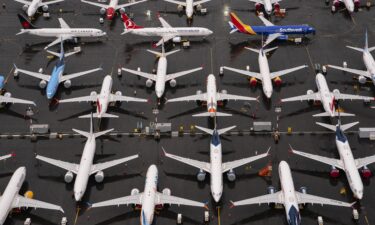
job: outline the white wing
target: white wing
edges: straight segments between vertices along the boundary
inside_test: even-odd
[[[1,155],[0,160],[4,160],[9,158],[12,157],[12,154],[7,154],[9,155],[2,156]]]
[[[273,4],[274,4],[279,2],[283,0],[270,0],[272,5]]]
[[[222,173],[224,173],[230,170],[231,169],[233,169],[257,160],[268,156],[269,148],[268,151],[266,153],[251,157],[246,158],[233,161],[224,163],[222,163]]]
[[[135,98],[136,97],[120,96],[115,94],[111,94],[110,99],[111,102],[119,101],[132,102],[145,102],[149,101],[147,99]]]
[[[68,24],[61,18],[58,18],[59,24],[60,22],[60,27],[66,29],[70,28]]]
[[[269,44],[276,39],[282,35],[281,33],[274,33],[269,35],[268,35],[264,44],[263,47],[267,46]]]
[[[147,1],[148,0],[139,0],[141,1],[136,1],[123,4],[119,5],[117,5],[116,10],[122,8],[124,8],[134,5]]]
[[[41,3],[42,7],[44,5],[56,4],[55,3],[63,2],[65,0],[52,0],[54,1],[43,2]]]
[[[62,41],[69,40],[75,38],[72,36],[65,35],[61,35],[56,38],[58,39],[56,39],[45,47],[44,49],[46,49],[50,47],[60,43]]]
[[[250,2],[259,3],[257,4],[262,4],[263,5],[264,4],[264,0],[249,0]]]
[[[78,102],[94,102],[96,101],[98,96],[96,95],[91,96],[90,94],[90,96],[86,96],[73,98],[60,100],[59,99],[59,103],[63,103]]]
[[[59,81],[60,83],[65,81],[67,80],[70,80],[78,77],[92,73],[97,71],[101,71],[103,69],[101,68],[96,68],[94,69],[85,71],[71,74],[69,75],[65,75],[59,78],[61,79]]]
[[[37,200],[26,198],[22,196],[18,195],[19,196],[16,196],[12,204],[12,208],[19,208],[23,207],[34,208],[41,208],[46,209],[57,210],[63,212],[64,212],[62,208],[60,206],[52,204]]]
[[[260,19],[261,19],[265,26],[274,26],[274,24],[270,22],[270,21],[266,19],[262,16],[258,16],[259,18]]]
[[[205,3],[210,1],[212,0],[202,0],[194,2],[193,1],[193,6],[197,6],[197,5]]]
[[[343,163],[341,160],[337,159],[320,156],[303,152],[292,149],[290,150],[295,154],[311,159],[317,161],[333,166],[337,167],[338,168],[343,169]]]
[[[256,204],[264,204],[264,203],[268,204],[273,203],[280,204],[284,204],[284,196],[282,192],[281,191],[274,193],[252,198],[247,199],[235,202],[232,202],[233,206],[238,206]]]
[[[159,46],[163,43],[167,42],[177,36],[175,35],[165,35],[154,45],[157,47]]]
[[[35,102],[21,99],[11,97],[1,96],[0,97],[0,103],[10,103],[15,104],[13,103],[24,104],[36,105]]]
[[[138,155],[134,155],[132,156],[127,157],[120,159],[114,160],[107,162],[102,163],[98,163],[92,166],[90,174],[93,174],[99,171],[101,171],[115,166],[129,161],[134,159],[138,158]]]
[[[153,74],[143,72],[129,69],[125,68],[123,68],[121,69],[132,74],[138,75],[151,80],[156,81],[155,75]]]
[[[272,79],[273,79],[277,77],[281,77],[282,76],[293,72],[304,68],[308,67],[307,65],[303,65],[301,66],[300,66],[292,68],[279,71],[270,73],[271,80]]]
[[[188,101],[186,102],[193,101],[207,101],[207,93],[201,93],[203,94],[198,94],[189,96],[181,97],[172,99],[168,99],[167,102],[175,102]]]
[[[262,80],[262,77],[260,73],[253,72],[245,70],[237,69],[229,67],[224,66],[223,69],[225,69],[238,73],[251,77],[253,77],[257,79]]]
[[[110,206],[116,206],[134,204],[142,204],[142,197],[143,193],[138,193],[140,194],[132,195],[131,195],[114,199],[101,202],[95,203],[91,205],[92,208]]]
[[[30,5],[31,3],[32,2],[21,0],[14,0],[17,2],[22,3],[20,4]]]
[[[363,96],[357,95],[346,94],[338,93],[333,93],[335,92],[331,93],[334,95],[336,100],[365,100],[369,101],[374,100],[374,97]]]
[[[159,20],[164,28],[172,28],[172,26],[161,17],[159,17]]]
[[[186,2],[177,1],[173,0],[164,0],[164,1],[175,4],[184,6],[185,8],[186,6]]]
[[[187,158],[182,157],[168,153],[163,149],[165,156],[186,164],[203,170],[209,173],[211,173],[210,168],[210,163],[200,161]]]
[[[99,3],[83,0],[80,1],[91,5],[92,5],[103,8],[107,9],[109,6],[109,5]]]
[[[198,67],[200,68],[197,68],[189,70],[179,72],[166,75],[166,81],[167,81],[178,78],[179,77],[195,72],[203,69],[203,67]]]
[[[43,80],[49,82],[50,78],[50,75],[48,75],[40,73],[29,71],[21,69],[20,69],[15,66],[15,72],[20,72],[27,75]]]
[[[316,196],[308,194],[304,194],[296,191],[295,193],[296,193],[297,200],[299,204],[305,204],[307,203],[314,204],[329,205],[346,207],[350,207],[354,204],[350,203],[348,203],[332,199]]]
[[[366,166],[375,162],[375,155],[371,156],[357,159],[356,158],[355,163],[357,168],[362,168],[360,167]]]
[[[164,194],[157,191],[155,199],[155,204],[167,204],[171,205],[174,204],[179,206],[182,205],[192,206],[201,207],[205,207],[205,204],[203,203],[191,200],[173,196]]]
[[[367,72],[369,71],[366,71],[360,70],[347,68],[331,65],[327,65],[328,67],[340,70],[351,73],[366,77],[367,78],[371,79],[371,75]]]
[[[217,101],[228,100],[236,100],[253,101],[257,101],[257,98],[243,96],[228,94],[221,93],[217,92],[216,97],[217,95]]]
[[[313,100],[315,101],[319,101],[321,100],[320,93],[316,92],[315,93],[309,94],[293,97],[282,99],[281,98],[281,102],[285,102],[300,101],[309,101]]]
[[[68,171],[70,171],[76,174],[78,173],[79,165],[77,164],[66,162],[59,160],[57,160],[42,156],[38,155],[35,158],[48,163],[57,167],[59,167]]]

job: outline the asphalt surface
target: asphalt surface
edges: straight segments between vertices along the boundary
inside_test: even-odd
[[[308,89],[315,90],[315,78],[314,63],[340,65],[346,60],[349,68],[364,69],[360,53],[347,49],[346,45],[363,47],[365,28],[369,33],[369,46],[375,45],[374,9],[362,9],[351,16],[344,12],[331,13],[324,1],[290,0],[282,2],[282,8],[287,8],[286,18],[271,18],[275,24],[308,24],[316,28],[317,34],[306,38],[304,43],[297,45],[290,42],[275,42],[279,47],[269,58],[271,72],[306,64],[310,67],[283,77],[283,85],[275,90],[270,102],[264,99],[260,84],[253,90],[244,76],[228,72],[222,77],[218,75],[220,66],[225,65],[244,69],[248,64],[252,70],[258,71],[257,54],[243,49],[247,46],[257,48],[261,45],[261,37],[244,35],[238,33],[230,35],[226,11],[234,11],[247,24],[260,25],[261,21],[255,17],[254,5],[246,1],[212,1],[204,5],[208,10],[208,15],[196,15],[192,25],[206,27],[214,31],[213,35],[205,39],[193,37],[190,49],[183,49],[168,58],[168,72],[176,72],[204,65],[203,71],[177,79],[177,88],[166,87],[165,99],[194,94],[198,90],[205,90],[206,76],[211,73],[216,75],[219,89],[232,94],[260,97],[259,103],[229,102],[223,112],[234,113],[233,117],[218,119],[218,128],[236,125],[238,130],[248,130],[254,121],[272,121],[275,126],[278,117],[279,131],[286,131],[290,127],[301,134],[282,135],[279,143],[275,144],[271,134],[235,136],[225,136],[223,143],[223,161],[229,161],[261,153],[271,147],[271,157],[236,169],[237,179],[233,184],[225,178],[224,190],[219,213],[210,194],[209,175],[202,184],[196,180],[196,169],[165,158],[162,153],[162,146],[171,153],[204,161],[209,161],[209,136],[188,136],[173,138],[162,138],[158,143],[151,138],[120,136],[97,140],[96,163],[140,153],[140,159],[106,170],[104,183],[98,184],[91,178],[83,201],[77,206],[72,196],[73,184],[64,184],[65,170],[35,161],[35,154],[71,162],[79,163],[85,139],[79,137],[58,139],[40,139],[36,142],[17,138],[0,140],[1,155],[13,152],[17,157],[0,163],[0,191],[4,190],[12,172],[20,166],[27,166],[26,182],[21,192],[32,190],[37,199],[61,205],[70,224],[139,224],[139,213],[128,206],[87,209],[90,203],[106,200],[128,195],[133,188],[143,189],[146,170],[151,163],[159,167],[159,191],[168,186],[174,195],[200,201],[209,201],[211,224],[287,224],[283,209],[271,209],[268,205],[230,208],[229,200],[240,200],[265,194],[269,185],[280,188],[277,170],[279,161],[284,160],[290,163],[296,188],[306,185],[308,193],[349,202],[354,201],[345,177],[342,173],[336,181],[329,177],[330,166],[288,154],[288,144],[300,150],[329,157],[338,157],[333,134],[302,134],[305,131],[327,131],[315,125],[316,121],[330,122],[330,119],[315,119],[310,116],[323,111],[320,106],[311,106],[303,102],[283,104],[281,113],[274,112],[282,98],[305,94]],[[192,114],[205,111],[194,103],[174,103],[157,106],[155,91],[145,87],[145,79],[126,73],[120,78],[116,77],[119,66],[150,72],[155,68],[157,62],[155,56],[146,52],[158,38],[148,38],[131,35],[119,35],[124,30],[119,16],[111,23],[99,24],[99,8],[84,4],[77,1],[68,0],[50,7],[51,19],[40,17],[33,23],[41,27],[59,27],[57,17],[62,17],[72,27],[90,27],[102,29],[108,33],[108,38],[97,40],[82,39],[82,53],[67,58],[67,74],[90,69],[102,65],[104,71],[73,80],[70,90],[60,86],[57,98],[61,99],[88,95],[92,91],[99,92],[104,75],[112,73],[114,80],[113,89],[127,95],[150,99],[149,103],[122,103],[120,108],[112,108],[107,112],[119,115],[118,119],[103,120],[99,129],[113,128],[119,132],[131,132],[140,121],[145,126],[156,118],[160,122],[171,122],[175,131],[182,125],[187,132],[191,125],[212,126],[212,122],[206,118],[192,118]],[[49,124],[51,132],[72,133],[71,128],[89,130],[89,120],[77,119],[79,115],[90,113],[92,107],[86,103],[49,104],[44,92],[38,88],[39,80],[23,75],[15,80],[11,72],[14,62],[20,68],[35,71],[42,67],[46,73],[50,73],[55,63],[43,49],[52,39],[25,35],[15,36],[20,27],[16,13],[22,13],[22,5],[9,0],[5,0],[6,7],[0,9],[0,73],[8,78],[5,88],[15,97],[33,100],[37,103],[32,123]],[[358,222],[352,220],[351,209],[326,206],[311,205],[302,211],[303,225],[316,224],[316,217],[322,215],[326,224],[374,224],[375,198],[373,179],[365,181],[364,199],[355,206],[360,212],[360,218]],[[176,14],[176,6],[162,1],[151,0],[145,3],[129,8],[128,12],[134,13],[134,22],[145,27],[159,26],[158,13],[173,26],[187,26],[186,17]],[[28,134],[30,121],[24,118],[26,105],[13,105],[1,110],[0,134]],[[338,89],[344,93],[374,96],[374,90],[371,83],[354,88],[358,83],[351,75],[329,69],[327,79],[331,90]],[[155,224],[176,224],[177,213],[182,213],[185,224],[203,224],[204,209],[172,206],[155,217]],[[63,215],[57,212],[38,209],[24,214],[13,214],[6,224],[22,224],[26,217],[31,217],[33,224],[58,224]],[[343,123],[360,121],[360,127],[374,127],[372,110],[362,102],[341,102],[344,111],[358,115],[351,118],[343,118]],[[359,139],[357,133],[348,136],[355,158],[375,155],[373,142]],[[261,178],[256,173],[271,160],[274,170],[271,178]],[[167,49],[179,49],[181,44],[168,44]],[[66,51],[72,50],[76,43],[66,43]],[[346,188],[346,196],[339,193],[341,188]],[[153,108],[160,108],[157,115],[153,114]],[[151,11],[151,16],[146,15],[147,10]],[[58,45],[51,50],[58,50]]]

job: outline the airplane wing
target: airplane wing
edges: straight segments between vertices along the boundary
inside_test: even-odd
[[[199,1],[193,2],[193,6],[196,6],[210,1],[212,0],[201,0]]]
[[[163,151],[166,157],[171,158],[178,161],[186,164],[197,168],[200,169],[204,170],[206,172],[210,173],[210,163],[200,161],[187,158],[183,157],[182,157],[168,153],[163,149]]]
[[[9,158],[12,157],[12,154],[7,154],[9,155],[2,156],[1,155],[0,160],[4,160]]]
[[[115,166],[126,162],[134,159],[138,158],[138,154],[136,155],[135,155],[127,157],[121,159],[113,160],[108,162],[100,163],[93,165],[91,168],[90,174],[93,174],[99,171],[101,171]]]
[[[70,171],[76,174],[78,173],[79,165],[77,164],[66,162],[59,160],[57,160],[42,156],[38,155],[35,157],[40,160],[55,166],[59,167],[68,171]]]
[[[185,8],[186,6],[186,2],[184,2],[173,0],[164,0],[164,1],[175,4],[184,6]]]
[[[265,26],[274,26],[274,24],[262,16],[258,16],[259,19],[261,19]]]
[[[264,44],[263,45],[264,48],[266,46],[276,39],[282,35],[281,33],[275,33],[268,35]]]
[[[281,77],[282,76],[293,72],[304,68],[308,67],[307,65],[303,65],[301,66],[300,66],[292,68],[279,71],[270,73],[271,80],[272,79],[273,79],[277,77]]]
[[[63,103],[78,102],[94,102],[96,101],[98,96],[96,95],[91,96],[90,94],[90,96],[86,96],[73,98],[60,100],[59,99],[59,103]]]
[[[23,0],[13,0],[22,4],[29,5],[33,2],[31,2]]]
[[[142,204],[142,199],[143,193],[138,193],[140,194],[131,195],[114,199],[100,202],[92,204],[91,207],[93,208],[109,206],[116,206],[134,204]]]
[[[92,5],[103,8],[107,9],[109,6],[109,5],[99,3],[83,0],[80,1],[91,5]]]
[[[253,77],[257,79],[262,80],[262,77],[260,73],[253,72],[245,70],[237,69],[229,67],[224,66],[223,69],[225,69],[238,73],[251,77]]]
[[[216,97],[217,95],[217,101],[228,100],[238,100],[253,101],[257,101],[258,99],[256,98],[243,96],[228,94],[221,93],[217,92]]]
[[[337,167],[338,168],[343,169],[344,166],[342,161],[338,159],[330,158],[316,155],[303,152],[292,149],[290,150],[295,154],[317,161],[333,166]]]
[[[269,148],[267,152],[256,156],[246,158],[233,161],[224,163],[222,163],[222,173],[224,173],[230,170],[241,166],[257,160],[268,156],[268,155],[270,148]]]
[[[233,206],[251,205],[254,204],[264,204],[264,203],[268,204],[273,203],[280,204],[284,204],[284,196],[282,192],[280,191],[278,191],[278,192],[257,197],[247,199],[239,201],[233,202],[232,201]]]
[[[159,20],[164,28],[172,28],[172,26],[161,17],[159,17]]]
[[[117,101],[134,102],[148,102],[148,100],[146,99],[137,98],[133,97],[125,96],[120,96],[115,94],[111,94],[110,97],[110,101],[113,102]]]
[[[60,83],[66,81],[66,80],[70,80],[78,77],[92,73],[97,71],[101,71],[103,69],[99,67],[100,68],[97,68],[90,70],[85,71],[71,74],[62,76],[59,81]]]
[[[117,5],[116,10],[122,8],[124,8],[134,5],[147,1],[148,0],[139,0],[141,1],[136,1],[123,4],[119,5]]]
[[[262,4],[263,5],[264,4],[264,0],[250,0],[248,1],[253,2],[258,4]]]
[[[179,72],[166,75],[166,81],[167,81],[178,78],[179,77],[195,72],[203,69],[203,67],[198,67],[200,68],[197,68],[189,70]]]
[[[177,36],[175,35],[164,35],[155,45],[156,47],[161,45],[163,43],[167,42]]]
[[[121,69],[132,74],[138,75],[151,80],[156,81],[155,75],[150,73],[147,73],[139,71],[129,69],[125,68],[123,68]]]
[[[60,206],[48,203],[41,201],[28,198],[19,195],[17,196],[16,196],[12,204],[12,208],[19,208],[23,207],[32,208],[41,208],[46,209],[57,210],[63,212],[64,212],[62,208]]]
[[[362,168],[360,167],[366,166],[375,162],[375,155],[367,157],[356,159],[355,158],[355,163],[357,168]]]
[[[335,97],[336,100],[365,100],[369,101],[374,100],[374,97],[372,97],[356,95],[347,94],[337,93],[332,92]]]
[[[66,29],[70,28],[68,24],[61,18],[58,18],[60,25],[61,28],[66,28]]]
[[[274,4],[279,2],[283,0],[270,0],[272,5],[273,4]]]
[[[332,199],[316,196],[308,194],[304,194],[296,191],[297,202],[300,204],[304,204],[308,203],[313,204],[330,205],[337,206],[350,207],[354,204],[352,203],[348,203]]]
[[[316,93],[309,94],[293,97],[282,99],[281,98],[281,102],[285,102],[300,101],[308,101],[312,100],[315,101],[320,101],[321,99],[320,94],[318,92],[314,92]]]
[[[42,7],[44,5],[56,4],[55,3],[63,2],[65,0],[52,0],[54,1],[42,2],[41,3]]]
[[[21,69],[20,69],[15,66],[15,72],[20,72],[33,77],[49,82],[50,79],[50,75],[48,75],[36,72],[29,71]]]
[[[182,205],[192,206],[201,207],[205,207],[205,204],[201,202],[191,200],[173,196],[158,192],[156,193],[155,204],[167,204],[171,205],[174,204],[179,206]]]
[[[50,47],[60,43],[62,41],[69,40],[73,38],[72,36],[62,35],[61,35],[56,38],[58,39],[56,39],[45,47],[44,49],[46,49]]]
[[[367,78],[371,79],[371,75],[367,72],[369,71],[366,71],[360,70],[347,68],[331,65],[327,65],[328,67],[333,68],[339,70],[340,70],[351,73],[366,77]]]
[[[0,97],[0,103],[10,103],[14,104],[16,103],[21,104],[25,104],[36,105],[35,102],[21,99],[11,97],[1,96]]]
[[[207,94],[205,93],[201,93],[203,94],[199,94],[188,96],[182,97],[170,99],[167,100],[167,102],[175,102],[188,101],[186,102],[193,101],[207,101]]]

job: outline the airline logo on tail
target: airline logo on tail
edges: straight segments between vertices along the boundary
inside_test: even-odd
[[[255,35],[256,33],[251,27],[251,26],[245,24],[239,19],[235,13],[230,13],[231,22],[230,20],[229,24],[231,28],[231,33],[235,32],[236,31],[243,33],[249,34],[251,35]]]
[[[121,16],[124,23],[125,29],[139,29],[144,27],[140,26],[139,26],[134,23],[134,21],[133,21],[124,13],[125,14],[121,14],[123,15]]]
[[[28,20],[22,15],[20,14],[18,14],[18,17],[23,28],[24,29],[36,29],[36,27]]]

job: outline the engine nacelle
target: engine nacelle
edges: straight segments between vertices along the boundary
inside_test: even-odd
[[[42,8],[43,12],[47,12],[49,8],[48,5],[44,5]]]
[[[184,8],[182,5],[178,5],[177,8],[178,11],[181,12],[185,9]]]
[[[221,90],[222,95],[223,94],[227,94],[228,93],[227,90],[223,89],[224,90]]]
[[[257,80],[255,77],[251,77],[249,83],[250,81],[250,86],[253,87],[255,87],[256,86],[258,81]]]
[[[199,95],[203,93],[201,90],[197,90],[196,93],[196,95]]]
[[[205,180],[206,174],[207,173],[202,170],[200,170],[197,175],[197,180],[201,182]]]
[[[6,92],[4,95],[4,97],[11,97],[13,95],[9,92]]]
[[[267,189],[267,193],[270,194],[274,194],[276,191],[275,187],[271,186],[270,185]]]
[[[115,94],[117,96],[122,96],[122,92],[120,91],[116,91]]]
[[[177,85],[177,81],[174,79],[173,79],[169,81],[169,83],[171,87],[175,87]]]
[[[197,10],[200,11],[201,11],[202,7],[203,8],[201,4],[198,4],[196,7]]]
[[[151,79],[147,79],[146,82],[146,87],[150,88],[152,86],[153,82]]]
[[[282,82],[281,78],[278,76],[275,78],[274,77],[274,82],[276,86],[280,86]]]
[[[65,174],[64,179],[64,181],[67,183],[71,183],[72,182],[74,177],[73,172],[69,171]]]
[[[364,84],[365,84],[367,80],[366,77],[365,77],[361,75],[358,77],[358,79],[359,83]]]
[[[171,40],[175,43],[180,43],[181,41],[181,37],[175,37]]]
[[[42,90],[43,89],[47,86],[47,82],[45,80],[41,80],[39,84],[39,86]]]
[[[64,87],[66,88],[70,88],[71,86],[71,80],[66,80],[64,83]]]
[[[307,95],[309,95],[314,93],[314,91],[310,89],[311,90],[307,90],[306,94],[307,92]]]
[[[288,40],[288,35],[282,35],[277,38],[279,40],[283,40],[284,41]]]
[[[162,191],[163,194],[166,195],[170,196],[171,194],[171,190],[168,188],[164,188]]]
[[[25,5],[21,8],[25,11],[27,11],[27,10],[29,6],[27,5]]]
[[[340,173],[340,172],[336,167],[332,166],[332,168],[330,172],[330,177],[335,178],[339,177]]]
[[[131,191],[131,195],[133,196],[139,194],[139,189],[135,188],[134,187]]]
[[[334,89],[333,92],[333,93],[338,94],[340,94],[340,91],[338,89]]]
[[[105,8],[101,8],[100,10],[100,14],[103,15],[107,14],[106,13],[106,9]]]
[[[235,172],[234,173],[233,169],[230,169],[227,173],[227,179],[231,182],[235,181],[236,177]]]
[[[258,3],[256,3],[255,6],[256,11],[261,11],[262,7],[262,4]]]
[[[125,8],[120,8],[119,11],[121,14],[125,14],[126,11]]]
[[[276,3],[274,5],[274,10],[276,13],[280,12],[280,4]]]
[[[360,170],[362,171],[360,171],[363,178],[367,179],[371,177],[372,175],[372,173],[370,169],[369,170],[367,166],[365,166]]]
[[[95,175],[95,180],[98,184],[99,183],[103,182],[104,178],[104,172],[102,171],[98,171]]]
[[[91,93],[90,91],[90,96],[97,96],[97,92],[96,91],[92,91]]]
[[[307,187],[301,186],[303,187],[300,187],[299,191],[304,194],[308,193],[307,192]]]
[[[360,7],[360,0],[354,0],[354,4],[356,10],[357,9]]]
[[[333,5],[334,6],[336,7],[334,8],[338,8],[340,5],[340,1],[338,0],[334,0]]]

